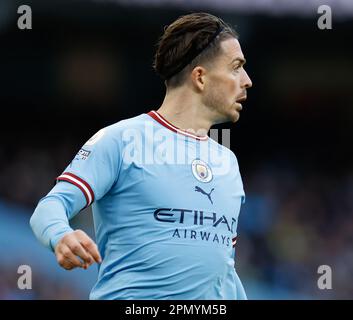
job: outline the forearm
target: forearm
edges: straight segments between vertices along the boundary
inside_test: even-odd
[[[69,232],[73,231],[69,225],[69,221],[66,214],[66,210],[61,200],[54,196],[49,196],[40,201],[33,214],[30,220],[30,224],[33,231],[38,240],[49,249],[54,250],[56,244],[63,235]]]
[[[73,231],[69,224],[69,220],[79,212],[86,204],[85,198],[81,191],[75,186],[69,183],[64,182],[60,182],[50,191],[48,195],[41,200],[37,206],[30,220],[30,224],[33,231],[38,240],[48,248],[52,249],[53,251],[57,243],[66,233]]]

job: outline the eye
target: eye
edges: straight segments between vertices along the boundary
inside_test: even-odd
[[[236,65],[233,69],[234,72],[237,73],[238,73],[241,67],[239,64],[237,67]]]

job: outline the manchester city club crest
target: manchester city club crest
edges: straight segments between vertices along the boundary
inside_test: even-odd
[[[207,163],[199,159],[195,159],[192,163],[192,171],[194,176],[198,181],[206,183],[211,181],[213,177],[213,175],[211,170]]]

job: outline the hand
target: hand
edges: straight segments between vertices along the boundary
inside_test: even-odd
[[[86,269],[95,262],[100,263],[102,260],[98,250],[97,246],[94,242],[86,233],[81,230],[77,230],[67,234],[62,237],[58,243],[55,248],[55,254],[58,262],[60,266],[67,270],[70,270],[79,267]]]

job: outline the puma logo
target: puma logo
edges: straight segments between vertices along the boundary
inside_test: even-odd
[[[213,187],[209,193],[206,192],[201,188],[197,186],[195,186],[195,190],[193,191],[199,192],[207,196],[211,203],[212,205],[213,203],[213,202],[211,198],[211,194],[214,190],[214,189]]]

